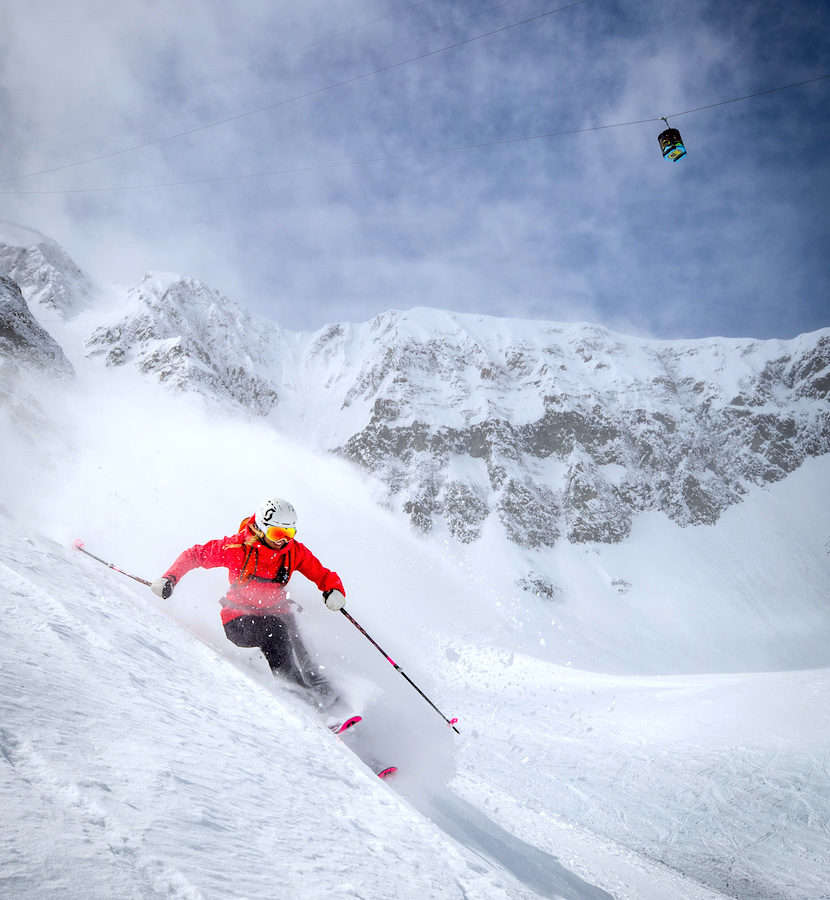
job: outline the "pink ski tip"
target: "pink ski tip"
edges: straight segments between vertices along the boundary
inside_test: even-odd
[[[336,734],[341,734],[362,721],[362,716],[356,715],[338,724],[329,726],[331,731]]]
[[[84,545],[84,541],[80,539],[76,539],[74,542],[74,546],[78,549],[82,549]]]
[[[355,715],[343,722],[340,728],[338,733],[341,733],[351,728],[357,724],[362,721],[362,717],[358,715]]]
[[[392,775],[398,771],[397,767],[391,766],[378,773],[378,777],[385,780]]]

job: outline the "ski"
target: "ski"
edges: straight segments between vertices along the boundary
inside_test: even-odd
[[[338,721],[327,725],[328,729],[338,737],[346,732],[350,730],[362,720],[362,716],[356,715],[348,718],[342,721]],[[377,764],[372,764],[371,768],[379,778],[385,780],[398,771],[397,766],[389,766],[385,768],[379,768]]]
[[[329,730],[333,732],[334,734],[339,735],[352,728],[362,720],[362,716],[356,715],[345,720],[328,725]]]

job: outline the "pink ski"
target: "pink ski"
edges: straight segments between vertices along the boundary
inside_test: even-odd
[[[342,722],[340,722],[330,725],[329,728],[334,734],[341,734],[353,727],[363,719],[360,715],[355,715]]]
[[[362,716],[356,715],[341,722],[336,722],[328,726],[331,731],[336,735],[341,735],[352,728],[362,720]],[[397,766],[389,766],[379,771],[375,770],[378,777],[385,780],[398,771]]]

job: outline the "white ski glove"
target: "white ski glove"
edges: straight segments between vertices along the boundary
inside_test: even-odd
[[[345,597],[343,593],[338,590],[330,590],[323,593],[326,606],[333,611],[337,611],[343,608],[345,604]]]
[[[154,594],[165,600],[171,596],[176,582],[174,579],[165,576],[152,582],[151,587]]]

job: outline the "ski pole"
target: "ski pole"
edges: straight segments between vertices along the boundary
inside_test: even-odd
[[[350,615],[343,606],[340,611],[378,650],[387,660],[403,677],[426,701],[444,720],[456,733],[461,734],[456,726],[457,718],[450,719],[446,717],[424,693],[406,674],[399,665],[395,662],[351,615]]]
[[[79,550],[97,561],[119,573],[136,581],[147,586],[151,586],[151,582],[125,572],[114,565],[103,560],[88,551],[84,547],[84,542],[80,539],[76,539],[74,546]]]

